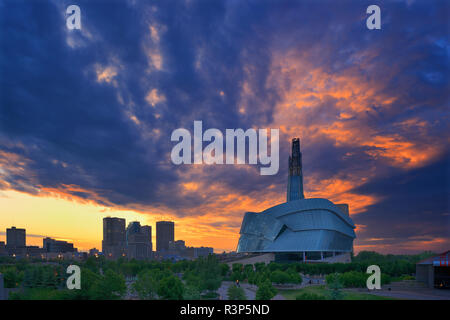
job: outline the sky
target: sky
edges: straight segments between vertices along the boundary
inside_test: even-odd
[[[175,220],[175,239],[184,239],[189,246],[213,246],[216,252],[236,250],[242,218],[246,211],[257,212],[286,201],[287,165],[291,138],[301,138],[305,196],[326,198],[337,203],[348,203],[356,229],[355,251],[372,250],[384,253],[413,253],[429,250],[440,252],[450,248],[449,170],[449,4],[445,1],[292,1],[191,0],[141,1],[137,0],[43,1],[0,0],[0,241],[4,240],[6,228],[13,225],[27,229],[27,244],[42,245],[42,237],[48,236],[71,241],[82,250],[101,246],[103,217],[116,216],[155,226],[155,221]],[[280,171],[275,175],[263,176],[256,165],[173,165],[170,156],[174,143],[169,139],[176,128],[185,128],[192,132],[194,120],[202,120],[204,128],[216,128],[224,132],[226,128],[278,128],[280,132]],[[75,3],[81,8],[81,30],[67,30],[65,8]],[[366,8],[375,3],[381,8],[381,30],[368,30]]]

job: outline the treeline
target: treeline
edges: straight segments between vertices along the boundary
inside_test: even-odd
[[[267,265],[263,263],[257,263],[253,265],[243,265],[239,263],[232,264],[231,274],[227,278],[227,280],[238,281],[247,281],[251,284],[257,285],[264,281],[269,280],[273,283],[282,284],[290,283],[295,284],[302,284],[302,278],[297,270],[296,265],[292,264],[283,264],[271,263]]]
[[[328,286],[337,282],[345,288],[366,288],[367,279],[371,275],[363,272],[351,271],[349,272],[328,274],[325,279]],[[389,284],[391,282],[391,278],[389,275],[381,273],[381,285]]]
[[[418,255],[383,255],[368,251],[357,254],[351,263],[342,263],[328,264],[278,263],[246,265],[235,263],[231,268],[226,264],[220,263],[217,256],[213,255],[192,261],[185,260],[177,262],[163,261],[141,261],[121,259],[114,261],[108,260],[103,257],[89,257],[85,262],[56,261],[46,262],[23,259],[0,258],[0,273],[4,275],[5,288],[19,288],[17,292],[11,294],[11,299],[121,299],[128,293],[136,295],[141,299],[216,299],[218,290],[224,280],[245,282],[258,286],[257,298],[269,299],[277,293],[271,284],[301,284],[303,279],[300,274],[309,275],[328,275],[327,280],[339,283],[346,287],[364,287],[368,276],[366,272],[368,266],[374,264],[380,266],[383,284],[401,276],[411,277],[415,272],[415,263],[434,254],[428,252]],[[65,285],[67,279],[66,268],[71,262],[81,267],[81,290],[67,290]],[[239,298],[243,291],[232,288],[230,294]],[[127,287],[126,279],[130,280],[130,291]]]

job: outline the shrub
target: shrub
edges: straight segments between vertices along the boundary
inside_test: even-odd
[[[172,300],[180,300],[183,298],[184,288],[183,284],[180,279],[174,276],[170,276],[161,280],[159,283],[157,291],[158,295],[161,299]]]
[[[325,296],[313,293],[305,293],[307,292],[299,294],[294,298],[297,300],[326,300],[326,298]]]
[[[368,278],[370,274],[363,272],[350,271],[350,272],[330,274],[326,276],[326,283],[329,284],[338,281],[343,287],[348,288],[362,288],[366,287],[366,283]],[[381,285],[385,284],[390,283],[391,279],[389,275],[381,273]]]
[[[290,283],[291,278],[289,274],[285,272],[278,270],[274,270],[270,275],[270,279],[273,283],[277,283],[281,284]]]
[[[244,289],[235,285],[230,285],[227,292],[228,298],[230,300],[245,300],[247,299]]]
[[[277,291],[272,285],[269,280],[266,280],[259,285],[256,294],[256,300],[269,300],[273,298],[276,295]]]

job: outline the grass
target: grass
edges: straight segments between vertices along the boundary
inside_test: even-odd
[[[290,290],[286,289],[280,290],[278,292],[288,300],[295,300],[297,295],[305,293],[310,294],[314,294],[320,296],[325,297],[325,299],[330,299],[330,290],[323,285],[321,286],[311,286],[300,289]],[[393,300],[393,298],[388,297],[384,297],[367,293],[362,293],[358,292],[348,291],[344,289],[342,292],[343,300]]]

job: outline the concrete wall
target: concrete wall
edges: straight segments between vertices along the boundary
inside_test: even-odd
[[[434,286],[434,268],[430,263],[429,265],[425,264],[417,264],[416,267],[416,280],[425,283],[428,287],[433,288]]]
[[[233,263],[240,263],[244,265],[249,264],[253,264],[263,262],[267,264],[275,260],[275,253],[264,253],[266,254],[255,255],[257,256],[244,257],[238,258],[234,260],[226,262],[231,268]],[[332,257],[325,258],[322,260],[312,260],[306,262],[308,263],[351,263],[351,257],[350,253],[343,253]],[[300,262],[302,261],[297,261]]]
[[[330,257],[326,258],[320,262],[333,263],[350,263],[351,261],[351,257],[350,253],[342,253],[344,254],[340,254]]]
[[[267,264],[275,260],[275,255],[272,253],[265,253],[267,254],[263,254],[246,258],[247,257],[240,258],[226,263],[230,266],[231,269],[233,263],[240,263],[244,265],[249,264],[253,264],[263,262]]]

